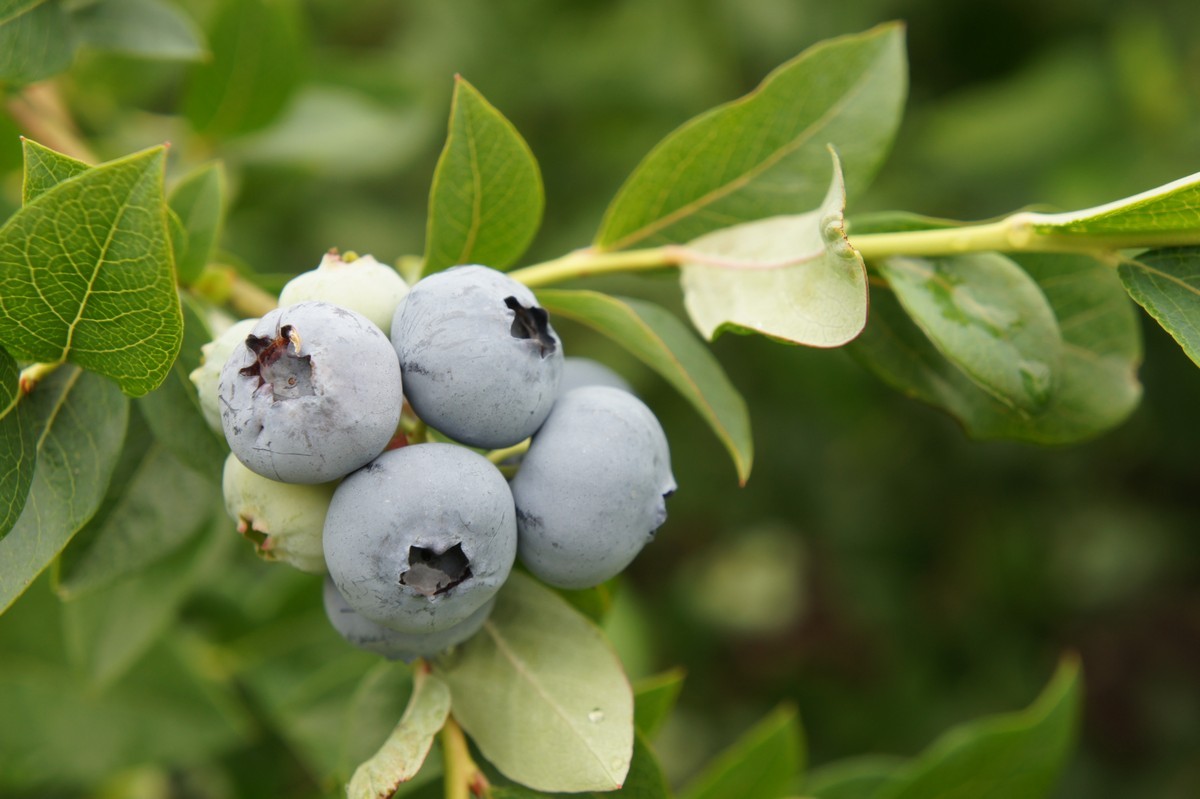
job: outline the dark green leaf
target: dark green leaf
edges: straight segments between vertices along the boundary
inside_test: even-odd
[[[83,174],[91,168],[88,164],[45,147],[29,139],[22,139],[22,146],[24,165],[23,190],[22,204],[28,204],[47,191],[65,181]]]
[[[1149,251],[1120,264],[1119,275],[1129,295],[1151,315],[1179,344],[1192,361],[1200,366],[1200,248],[1192,247]]]
[[[1136,314],[1111,266],[1085,256],[1053,255],[1021,255],[1014,258],[1039,285],[1055,314],[1064,340],[1059,379],[1047,407],[1036,417],[1022,417],[994,399],[941,356],[899,305],[891,291],[875,290],[871,302],[871,319],[862,336],[850,345],[850,353],[887,382],[906,394],[948,411],[975,437],[1016,439],[1046,444],[1070,443],[1093,437],[1123,421],[1138,404],[1142,390],[1135,374],[1141,359],[1141,339]]]
[[[34,425],[28,421],[27,403],[21,403],[22,395],[19,385],[20,374],[17,362],[0,346],[0,541],[4,538],[19,518],[29,493],[35,466],[37,445]]]
[[[0,82],[26,84],[54,75],[67,69],[73,60],[76,46],[68,15],[61,2],[54,0],[0,0]]]
[[[691,402],[709,424],[732,456],[740,483],[744,484],[749,476],[753,458],[753,443],[748,412],[744,401],[730,382],[717,360],[678,318],[658,306],[641,300],[623,299],[592,291],[540,290],[537,298],[549,312],[581,323],[612,339],[660,374]]]
[[[294,3],[268,0],[221,0],[208,38],[213,57],[206,64],[194,66],[184,100],[184,112],[198,131],[217,136],[228,136],[261,128],[273,121],[286,106],[300,80],[304,64],[303,41]]]
[[[1036,701],[1025,711],[976,721],[950,730],[906,766],[877,794],[877,799],[1007,799],[1013,797],[1036,799],[1050,794],[1074,746],[1078,725],[1082,690],[1078,659],[1068,658],[1063,661],[1051,682]]]
[[[91,517],[103,499],[112,472],[119,455],[129,411],[129,402],[109,380],[73,367],[62,367],[42,381],[36,390],[21,402],[37,444],[37,460],[26,505],[13,528],[0,543],[0,613],[11,605]]]
[[[214,482],[186,467],[156,443],[145,454],[127,484],[114,486],[112,502],[106,513],[98,514],[85,533],[64,559],[57,588],[64,599],[76,599],[108,585],[122,577],[136,572],[175,551],[211,519],[214,511],[221,507],[219,489]]]
[[[192,172],[175,186],[169,195],[169,205],[178,216],[186,232],[186,249],[176,252],[176,264],[179,281],[186,286],[192,285],[212,258],[219,239],[223,221],[224,185],[224,173],[220,163],[210,163]]]
[[[617,657],[599,629],[552,591],[526,575],[514,572],[500,591],[493,612],[481,631],[434,666],[437,673],[451,687],[453,715],[491,763],[510,779],[541,791],[613,790],[624,783],[632,755],[634,733],[632,692]]]
[[[803,770],[805,758],[803,733],[795,710],[789,707],[781,707],[774,711],[723,752],[681,791],[682,799],[742,799],[753,796],[757,799],[776,799],[788,795],[789,789]]]
[[[347,799],[375,799],[391,796],[402,783],[410,781],[421,768],[437,734],[445,723],[450,711],[451,696],[446,684],[433,675],[422,671],[415,674],[413,691],[403,716],[378,751],[356,769],[347,787]]]
[[[802,795],[814,799],[873,799],[881,787],[887,783],[905,762],[902,758],[889,756],[867,755],[834,762],[812,770],[803,784]]]
[[[192,20],[177,7],[161,0],[104,0],[85,5],[77,9],[73,16],[73,22],[81,43],[99,50],[117,52],[143,58],[170,60],[199,60],[207,54],[200,34]]]
[[[652,739],[666,721],[675,704],[683,685],[685,674],[680,667],[636,681],[634,685],[635,715],[635,725],[639,731]]]
[[[457,76],[449,123],[449,135],[437,165],[430,193],[424,275],[459,264],[481,264],[501,269],[510,265],[524,253],[539,228],[544,207],[544,193],[537,161],[519,132],[465,80]]]
[[[168,373],[181,343],[182,325],[167,234],[162,186],[165,148],[159,147],[93,168],[46,191],[13,215],[0,231],[0,340],[18,359],[54,363],[65,359],[115,380],[127,394],[138,396],[156,387]]]
[[[413,691],[413,669],[402,662],[381,660],[366,672],[346,703],[341,732],[339,766],[333,776],[341,783],[347,782],[357,767],[377,751],[395,727],[398,715]]]
[[[686,244],[689,258],[680,268],[686,308],[694,324],[709,340],[725,329],[759,333],[789,342],[819,347],[840,347],[858,335],[866,324],[868,299],[867,276],[863,258],[847,243],[844,226],[845,193],[838,157],[833,154],[833,177],[821,207],[804,214],[769,218],[717,230]]]
[[[883,159],[898,125],[906,92],[906,69],[902,27],[891,23],[860,35],[838,38],[814,46],[769,75],[753,93],[692,119],[656,146],[625,183],[607,211],[595,244],[606,251],[638,245],[689,241],[715,229],[768,217],[808,212],[820,204],[828,188],[827,145],[832,144],[842,155],[851,192],[864,185]]]
[[[998,253],[977,253],[935,258],[894,257],[881,260],[876,264],[905,310],[944,356],[997,401],[1022,415],[1035,415],[1047,406],[1054,392],[1063,351],[1062,337],[1053,311],[1039,287],[1024,270],[1010,259]]]
[[[192,540],[173,554],[141,570],[125,576],[110,586],[64,605],[64,625],[71,658],[100,689],[117,680],[168,631],[184,601],[206,579],[215,576],[214,569],[234,542],[222,515],[219,525],[207,524],[193,530]]]
[[[219,481],[227,451],[225,440],[211,428],[204,418],[196,388],[189,376],[200,364],[202,346],[210,341],[212,337],[194,300],[185,295],[182,304],[184,316],[183,343],[178,357],[165,381],[155,390],[138,399],[138,407],[160,443],[184,464],[214,482]]]

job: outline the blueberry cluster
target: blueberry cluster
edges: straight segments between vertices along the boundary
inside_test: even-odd
[[[666,518],[665,498],[675,490],[666,438],[656,418],[619,377],[594,361],[564,358],[560,339],[531,291],[504,274],[483,266],[459,266],[427,277],[409,289],[395,272],[370,258],[344,259],[332,252],[318,269],[300,276],[281,292],[281,306],[256,321],[240,322],[205,348],[205,364],[193,374],[205,415],[222,429],[231,449],[223,480],[227,510],[262,555],[314,573],[327,573],[324,604],[333,626],[352,644],[394,659],[433,655],[468,638],[482,626],[518,555],[529,571],[550,585],[574,589],[597,585],[624,570]],[[516,460],[516,474],[510,481],[480,449]]]

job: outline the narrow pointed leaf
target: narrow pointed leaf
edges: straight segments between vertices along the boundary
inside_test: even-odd
[[[1082,695],[1079,661],[1073,657],[1063,661],[1050,683],[1034,703],[1024,711],[980,720],[951,729],[900,771],[877,795],[878,799],[999,799],[1017,796],[1030,799],[1049,796],[1076,741]]]
[[[911,258],[897,257],[882,259],[877,265],[903,307],[944,356],[999,402],[1023,414],[1035,415],[1047,405],[1053,394],[1062,355],[1062,339],[1054,312],[1035,281],[1011,259],[997,253],[978,253],[936,258]]]
[[[162,0],[106,0],[80,7],[73,13],[72,21],[82,43],[97,50],[116,52],[137,57],[168,60],[199,60],[207,55],[202,37],[195,24],[180,8]]]
[[[1138,255],[1135,259],[1123,261],[1117,271],[1130,296],[1150,314],[1179,344],[1192,361],[1200,366],[1200,247],[1156,250]]]
[[[176,213],[186,232],[186,247],[175,253],[177,271],[181,284],[189,286],[194,283],[213,256],[220,235],[223,222],[224,184],[224,174],[220,163],[210,163],[192,172],[173,188],[169,197],[170,208]]]
[[[99,376],[70,366],[60,368],[44,380],[21,404],[28,407],[29,418],[37,443],[37,458],[28,499],[14,527],[0,543],[0,612],[4,611],[27,588],[95,512],[103,498],[120,451],[128,416],[129,402],[112,383]]]
[[[721,229],[690,242],[685,248],[699,255],[681,267],[681,280],[686,308],[697,329],[710,340],[726,329],[758,333],[789,342],[819,347],[839,347],[859,334],[867,322],[868,294],[865,264],[846,239],[844,220],[845,191],[837,155],[833,156],[833,176],[820,208],[802,215],[774,217]]]
[[[18,359],[53,363],[67,360],[115,380],[128,395],[140,396],[160,384],[175,360],[183,333],[167,231],[162,181],[165,149],[160,147],[93,168],[50,188],[25,205],[0,230],[0,339]]]
[[[671,383],[701,414],[732,456],[739,480],[743,485],[749,477],[753,458],[753,443],[748,412],[744,401],[727,377],[716,359],[677,317],[658,306],[641,300],[619,298],[593,291],[539,290],[538,300],[551,314],[574,320],[599,332],[625,348]]]
[[[450,711],[451,701],[450,692],[445,683],[431,674],[418,672],[414,681],[414,689],[405,712],[395,728],[377,752],[357,768],[347,787],[347,799],[388,799],[402,783],[411,780],[421,768],[437,734],[445,723]]]
[[[816,45],[777,69],[751,94],[705,113],[680,127],[652,150],[625,183],[607,211],[594,244],[603,250],[687,241],[723,227],[769,217],[804,213],[819,205],[827,190],[827,145],[832,144],[842,154],[852,192],[866,183],[882,161],[898,126],[906,91],[906,68],[902,27],[891,23],[859,35],[842,37]]]
[[[780,799],[785,796],[803,770],[805,758],[803,733],[795,710],[789,707],[781,707],[770,714],[714,760],[680,792],[681,799],[739,799],[752,796],[763,799]]]
[[[14,359],[0,346],[0,541],[7,535],[21,514],[30,490],[36,458],[36,438],[33,425],[28,421],[28,403],[23,403],[19,386],[19,368]]]
[[[531,578],[514,572],[501,590],[494,609],[481,632],[436,664],[436,672],[451,688],[453,714],[486,758],[507,777],[539,791],[608,791],[622,786],[630,767],[634,735],[632,691],[616,656],[600,630],[554,593]]]
[[[1144,237],[1146,244],[1161,242],[1195,243],[1200,236],[1200,172],[1136,195],[1099,206],[1077,211],[1054,214],[1033,213],[1025,215],[1031,228],[1041,234],[1083,235],[1090,237],[1117,236],[1128,238]]]
[[[682,669],[676,668],[640,680],[634,684],[635,714],[635,724],[638,730],[651,739],[666,721],[682,689],[685,675]]]
[[[22,202],[28,204],[50,189],[65,181],[83,174],[91,168],[87,163],[70,157],[43,146],[29,139],[22,139],[24,167]]]
[[[67,69],[73,60],[76,44],[71,28],[69,17],[63,3],[44,0],[0,0],[0,83],[26,84],[54,75]]]
[[[516,261],[525,251],[539,228],[544,208],[544,195],[539,168],[529,147],[511,123],[468,82],[457,77],[452,104],[447,141],[438,162],[430,195],[426,246],[423,273],[428,274],[459,264],[483,264],[500,270]]]
[[[873,799],[882,786],[886,785],[905,764],[905,760],[899,757],[879,755],[865,755],[834,762],[813,770],[807,776],[803,784],[802,796],[814,799]]]
[[[1136,408],[1142,392],[1136,373],[1141,360],[1141,339],[1137,316],[1114,271],[1107,264],[1082,255],[1022,255],[1015,258],[1040,287],[1055,313],[1064,340],[1059,379],[1048,405],[1035,417],[1024,416],[999,402],[943,357],[900,306],[893,293],[883,288],[874,292],[870,321],[862,336],[849,346],[850,353],[884,380],[906,394],[943,409],[955,416],[972,436],[980,438],[1008,438],[1046,444],[1073,443],[1091,438],[1119,424]]]

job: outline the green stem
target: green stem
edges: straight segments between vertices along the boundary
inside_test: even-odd
[[[493,450],[486,455],[487,459],[494,464],[500,464],[512,457],[522,454],[528,450],[532,439],[527,439],[519,443],[506,448]]]
[[[489,785],[480,768],[471,757],[464,733],[452,716],[447,719],[440,734],[442,746],[445,793],[446,799],[469,799],[473,796],[479,799],[487,799],[491,794]]]
[[[616,252],[602,252],[589,249],[577,250],[562,257],[510,272],[509,276],[531,287],[542,286],[576,278],[616,272],[642,271],[669,267],[678,265],[680,249],[672,246]]]

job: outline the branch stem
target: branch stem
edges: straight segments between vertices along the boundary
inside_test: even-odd
[[[449,716],[440,734],[442,744],[445,793],[446,799],[487,799],[491,796],[490,786],[482,771],[471,756],[464,733],[452,716]]]
[[[676,266],[680,263],[681,248],[669,245],[664,247],[616,252],[601,252],[589,248],[574,251],[562,257],[510,272],[509,276],[531,287],[542,286],[582,277],[618,272],[644,271]]]

